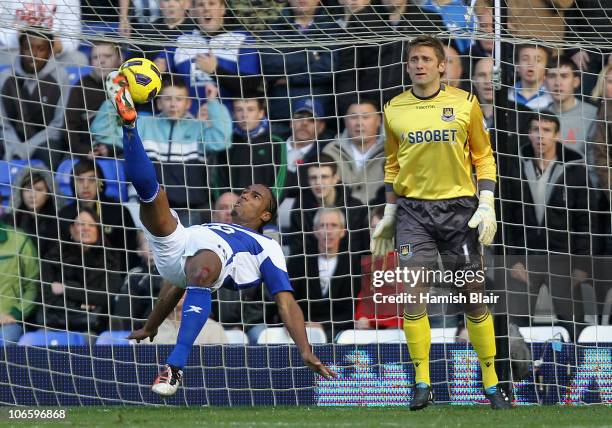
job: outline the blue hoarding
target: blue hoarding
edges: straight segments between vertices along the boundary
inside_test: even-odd
[[[319,345],[314,351],[340,374],[338,379],[328,380],[317,378],[303,366],[296,348],[282,345],[270,346],[213,346],[197,347],[192,351],[185,372],[185,385],[176,396],[164,401],[150,391],[150,384],[173,347],[148,345],[40,348],[9,346],[0,349],[0,402],[4,404],[74,406],[79,405],[145,404],[200,405],[242,405],[405,406],[410,398],[414,376],[406,346],[398,344],[360,345]],[[612,403],[612,345],[580,346],[569,344],[554,348],[549,344],[533,344],[534,362],[530,378],[516,385],[515,391],[518,404],[547,404]],[[485,403],[480,386],[480,371],[475,352],[464,344],[431,345],[431,375],[437,402],[456,404]]]

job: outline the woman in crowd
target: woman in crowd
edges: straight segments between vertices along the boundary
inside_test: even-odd
[[[12,195],[12,205],[15,210],[15,226],[25,232],[33,241],[41,258],[45,258],[50,248],[58,243],[58,227],[57,212],[53,192],[53,181],[50,171],[41,165],[34,169],[27,167],[21,170],[15,180],[16,188]]]
[[[117,293],[123,281],[119,272],[120,263],[115,254],[106,250],[102,245],[100,221],[95,211],[89,208],[83,207],[70,226],[70,240],[55,246],[49,251],[48,261],[44,263],[42,269],[44,318],[40,324],[52,328],[93,333],[98,333],[104,330],[108,323],[109,302],[113,294]]]

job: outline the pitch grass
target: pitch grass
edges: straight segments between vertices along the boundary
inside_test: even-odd
[[[430,407],[421,412],[411,412],[404,408],[375,408],[353,407],[326,408],[316,407],[240,407],[236,408],[218,407],[91,407],[69,408],[66,421],[8,421],[4,412],[0,427],[44,426],[97,427],[189,428],[193,426],[228,427],[345,427],[349,428],[366,427],[414,427],[418,428],[435,427],[466,427],[470,428],[533,427],[612,427],[612,406],[586,406],[582,407],[560,406],[532,406],[516,408],[510,411],[494,411],[484,406],[464,407],[442,405]]]
[[[190,408],[168,407],[99,407],[69,408],[66,421],[7,421],[5,417],[0,422],[0,427],[45,426],[62,426],[91,428],[100,427],[129,428],[133,427],[154,428],[162,427],[175,428],[187,428],[199,426],[222,427],[345,427],[349,428],[364,427],[413,427],[417,428],[436,427],[498,428],[503,427],[573,427],[612,427],[612,406],[532,406],[516,408],[510,411],[495,411],[483,406],[458,406],[438,405],[419,412],[411,412],[404,408],[375,408],[353,407],[329,408],[303,407],[247,407],[231,408],[209,407]]]

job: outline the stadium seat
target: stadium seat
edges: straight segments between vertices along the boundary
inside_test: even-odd
[[[336,344],[364,344],[387,343],[406,343],[406,342],[403,330],[399,329],[388,329],[384,330],[347,330],[340,332],[336,338]]]
[[[612,309],[612,289],[610,289],[606,295],[602,312],[602,320],[601,324],[606,325],[610,325],[611,323]]]
[[[591,325],[597,325],[597,301],[594,287],[588,283],[583,283],[579,286],[581,287],[581,292],[584,309],[584,323]]]
[[[363,344],[386,343],[406,343],[404,332],[402,329],[388,329],[386,330],[346,330],[340,333],[336,339],[336,343],[341,344]],[[456,328],[431,328],[431,343],[443,344],[444,343],[455,343]]]
[[[40,160],[36,159],[30,160],[22,160],[0,161],[0,194],[2,198],[2,204],[5,206],[10,206],[11,200],[11,186],[17,186],[14,182],[15,178],[24,167],[29,166],[33,168],[41,167],[42,168],[46,168],[45,164]]]
[[[80,78],[88,75],[93,71],[93,67],[89,65],[81,66],[77,65],[71,66],[66,66],[65,69],[68,75],[68,80],[69,78],[70,85],[74,85],[80,82]]]
[[[457,328],[453,327],[449,327],[445,328],[431,328],[431,343],[433,344],[456,343],[456,336]]]
[[[532,326],[530,327],[520,327],[519,330],[521,334],[527,343],[538,342],[545,342],[551,340],[560,339],[565,342],[570,342],[570,337],[568,331],[564,327],[558,326]]]
[[[257,344],[293,344],[293,341],[284,327],[274,327],[272,328],[267,328],[261,332],[257,340]],[[306,327],[308,339],[311,344],[322,344],[327,343],[326,335],[323,329],[315,327]]]
[[[60,331],[49,331],[42,329],[34,332],[25,333],[19,340],[18,345],[25,346],[64,346],[69,345],[74,346],[87,345],[88,343],[87,338],[82,334],[74,332]]]
[[[586,327],[581,333],[578,339],[578,343],[612,343],[612,326],[595,325]]]
[[[101,333],[96,342],[95,345],[128,345],[133,344],[133,341],[128,340],[127,337],[132,333],[129,331],[105,331]]]
[[[248,345],[249,341],[248,337],[242,330],[230,329],[226,329],[225,334],[228,340],[228,344],[235,344]]]
[[[105,195],[110,199],[117,201],[128,201],[127,190],[127,186],[124,165],[123,161],[112,159],[97,159],[96,162],[102,171],[105,178],[106,186]],[[59,187],[60,193],[66,196],[74,196],[71,184],[73,167],[79,160],[67,159],[59,164],[56,174],[56,180]]]

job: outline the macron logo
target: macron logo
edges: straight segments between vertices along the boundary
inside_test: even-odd
[[[202,308],[198,306],[190,305],[189,309],[185,311],[185,313],[192,312],[196,312],[194,313],[200,314],[202,310]]]

